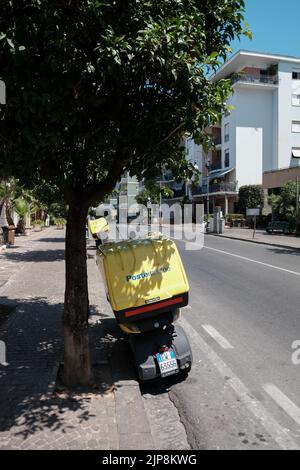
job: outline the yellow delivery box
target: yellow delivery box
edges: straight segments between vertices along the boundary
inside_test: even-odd
[[[109,229],[109,225],[104,217],[100,217],[102,218],[94,219],[95,220],[89,219],[88,224],[89,229],[92,235],[97,234],[100,232],[107,232]]]
[[[157,315],[157,314],[175,310],[188,304],[189,283],[183,265],[175,243],[170,239],[162,237],[152,238],[147,238],[109,243],[102,246],[97,254],[97,263],[103,276],[108,297],[117,319],[120,323],[132,322]]]

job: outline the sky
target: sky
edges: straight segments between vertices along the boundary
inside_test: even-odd
[[[243,49],[259,52],[288,55],[300,57],[300,0],[246,0],[246,7],[245,20],[249,23],[253,36],[252,41],[243,37],[241,41],[235,40],[232,44],[233,52]]]

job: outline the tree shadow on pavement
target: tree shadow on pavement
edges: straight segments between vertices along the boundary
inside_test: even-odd
[[[90,327],[90,333],[92,349],[92,361],[94,365],[95,377],[95,384],[89,388],[69,391],[57,381],[57,373],[63,357],[63,336],[61,316],[63,308],[63,303],[49,303],[45,297],[12,300],[2,296],[0,300],[0,305],[14,306],[15,311],[1,328],[0,333],[0,340],[5,341],[7,366],[0,365],[0,449],[9,448],[31,448],[31,440],[45,440],[45,447],[57,434],[66,435],[72,431],[77,431],[98,419],[94,412],[95,407],[94,403],[102,397],[112,393],[113,385],[107,357],[115,339],[111,334],[104,331],[105,316],[100,317],[97,313],[97,308],[92,306],[93,321]]]
[[[63,261],[65,258],[65,250],[61,249],[55,250],[36,250],[25,252],[6,252],[2,255],[5,260],[12,261],[16,261],[21,263],[24,262],[46,262]]]
[[[137,384],[137,378],[129,346],[114,318],[100,312],[97,306],[91,306],[90,329],[91,357],[95,374],[94,386],[87,388],[79,388],[70,391],[57,380],[57,374],[63,358],[63,334],[61,316],[63,308],[63,303],[51,303],[44,297],[14,300],[1,296],[0,305],[8,305],[16,310],[0,328],[0,339],[6,343],[8,367],[0,365],[0,449],[64,448],[77,439],[74,445],[81,446],[80,441],[86,439],[86,433],[92,433],[91,427],[100,427],[107,405],[114,403],[114,389],[120,390],[124,384]],[[172,385],[180,380],[177,375],[173,378],[141,384],[142,393],[160,394],[167,393]]]
[[[300,256],[300,248],[283,248],[277,247],[279,248],[273,247],[268,247],[268,251],[269,251],[275,254],[284,255],[295,255]]]
[[[65,237],[54,237],[50,238],[51,237],[47,238],[40,238],[36,240],[37,242],[54,243],[64,243],[65,241]]]

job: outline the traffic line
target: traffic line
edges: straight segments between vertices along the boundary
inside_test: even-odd
[[[278,405],[280,407],[295,421],[298,426],[300,426],[300,408],[294,403],[278,388],[272,384],[266,384],[262,387],[268,394]]]
[[[239,255],[228,252],[214,248],[206,246],[204,246],[204,249],[210,250],[240,259],[246,261],[261,265],[266,267],[284,272],[295,275],[300,276],[300,272],[298,272],[290,270],[273,265],[255,260]]]
[[[202,325],[202,327],[218,344],[224,349],[234,349],[232,345],[212,326],[210,325]]]
[[[292,438],[291,438],[287,429],[281,426],[259,401],[252,396],[249,390],[240,379],[236,376],[232,370],[214,351],[204,340],[200,334],[183,318],[180,322],[192,342],[192,346],[195,362],[196,363],[203,358],[203,353],[210,360],[223,378],[227,377],[226,382],[234,391],[239,398],[241,403],[252,413],[278,445],[281,449],[288,450],[300,450],[300,448]]]

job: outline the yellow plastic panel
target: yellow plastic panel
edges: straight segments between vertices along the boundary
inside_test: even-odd
[[[104,217],[93,220],[89,220],[88,223],[89,229],[92,234],[96,234],[100,232],[105,232],[109,230],[109,226],[105,218]]]
[[[158,239],[145,238],[147,239],[129,240],[102,245],[97,254],[97,263],[102,273],[112,308],[117,311],[158,302],[189,291],[188,281],[175,243],[171,240],[162,238]]]

